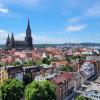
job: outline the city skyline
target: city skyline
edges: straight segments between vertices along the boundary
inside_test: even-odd
[[[37,44],[47,43],[57,43],[76,42],[95,42],[100,43],[99,39],[100,35],[100,23],[99,25],[100,17],[100,1],[98,0],[91,0],[91,2],[86,0],[73,0],[73,2],[70,0],[63,0],[59,1],[55,0],[19,0],[21,1],[13,0],[0,0],[0,44],[5,44],[6,39],[8,35],[8,33],[10,34],[14,33],[15,39],[22,40],[24,40],[25,36],[26,26],[27,28],[27,22],[28,18],[30,19],[30,23],[32,31],[33,43]]]

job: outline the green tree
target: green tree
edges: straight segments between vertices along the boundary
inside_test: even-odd
[[[32,82],[32,77],[31,73],[26,73],[23,78],[23,81],[25,85],[26,85]]]
[[[43,58],[42,61],[43,64],[48,64],[48,65],[52,62],[47,58]]]
[[[2,83],[0,87],[1,95],[1,99],[4,100],[19,100],[23,97],[24,91],[24,87],[23,83],[15,79],[9,79],[5,81],[4,80],[3,85]]]
[[[77,97],[76,100],[86,100],[86,98],[80,95],[80,96]]]
[[[24,61],[22,64],[23,67],[26,67],[27,66],[27,62]]]
[[[41,65],[42,64],[42,60],[41,59],[37,59],[36,61],[36,65]]]
[[[48,81],[40,81],[36,82],[38,81],[33,81],[32,83],[27,86],[25,90],[25,94],[26,100],[56,100],[55,87],[55,86]]]
[[[23,66],[32,66],[36,65],[36,62],[32,60],[30,60],[26,62],[23,62]]]
[[[73,71],[73,68],[70,66],[65,66],[61,67],[62,68],[59,70],[64,71],[70,72]]]
[[[0,62],[0,67],[4,66],[4,64]]]
[[[21,65],[21,62],[17,61],[12,64],[15,66]]]
[[[65,55],[65,60],[69,62],[67,63],[70,63],[73,57],[74,56]]]
[[[5,63],[4,63],[0,62],[0,67],[10,65]]]

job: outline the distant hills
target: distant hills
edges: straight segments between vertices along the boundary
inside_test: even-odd
[[[36,47],[40,47],[38,48],[45,47],[55,47],[59,46],[64,47],[72,46],[76,46],[89,47],[93,47],[98,46],[99,48],[100,44],[100,43],[79,43],[81,44],[77,43],[64,43],[62,44],[35,44],[32,46]],[[4,44],[0,44],[0,48],[4,47]]]
[[[56,47],[57,46],[66,47],[71,46],[69,47],[73,46],[77,46],[88,47],[97,47],[95,46],[99,47],[100,45],[100,43],[79,43],[81,44],[77,43],[64,43],[62,44],[34,44],[34,47]]]
[[[0,44],[0,48],[4,47],[4,45],[2,44]]]
[[[87,46],[100,46],[100,43],[79,43],[81,44],[77,43],[69,43],[70,45],[74,45]],[[68,43],[64,43],[67,45],[68,45]]]

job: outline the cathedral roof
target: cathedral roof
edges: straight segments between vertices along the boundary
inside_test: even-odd
[[[18,45],[25,45],[28,44],[24,41],[15,41],[15,44]]]

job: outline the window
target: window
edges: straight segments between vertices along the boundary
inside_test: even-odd
[[[95,97],[98,98],[98,96]]]
[[[65,90],[65,87],[63,85],[63,90]]]

